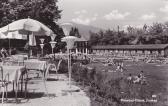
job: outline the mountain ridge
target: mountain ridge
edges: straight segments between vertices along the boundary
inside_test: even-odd
[[[61,22],[63,23],[59,23],[59,25],[63,25],[65,27],[70,30],[73,26],[74,27],[78,28],[80,35],[87,40],[91,39],[90,38],[90,32],[92,32],[96,33],[100,31],[100,30],[104,30],[102,28],[94,27],[96,26],[86,25],[80,24],[72,22]]]

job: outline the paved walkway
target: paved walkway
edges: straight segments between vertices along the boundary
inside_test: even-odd
[[[82,90],[79,91],[81,92],[73,92],[69,93],[63,91],[67,89],[68,89],[69,86],[67,84],[68,82],[68,78],[64,75],[59,75],[59,80],[57,81],[47,81],[47,83],[46,83],[49,96],[48,98],[46,95],[44,95],[45,90],[44,83],[40,82],[36,83],[29,83],[28,86],[29,94],[29,98],[27,99],[23,99],[19,98],[21,101],[22,102],[17,104],[15,103],[5,103],[4,106],[16,106],[14,105],[21,106],[90,106],[90,100]],[[76,87],[78,86],[74,86],[72,87]]]

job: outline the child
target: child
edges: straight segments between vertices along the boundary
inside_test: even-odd
[[[122,61],[120,64],[120,71],[123,72],[124,70],[124,65]]]
[[[117,70],[120,70],[120,64],[118,62],[117,67],[116,71]]]
[[[132,75],[131,72],[127,78],[127,79],[130,83],[132,80]]]

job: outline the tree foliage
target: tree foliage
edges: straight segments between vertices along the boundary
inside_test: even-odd
[[[60,42],[62,37],[64,36],[62,29],[62,28],[59,27],[56,22],[57,22],[57,20],[61,18],[61,9],[60,11],[57,5],[57,0],[1,0],[0,3],[0,27],[2,27],[16,20],[17,20],[30,17],[31,18],[37,20],[41,22],[50,28],[57,36],[56,38],[57,42]]]
[[[70,36],[74,36],[80,38],[81,38],[81,36],[79,32],[78,28],[74,27],[72,27],[70,31]]]
[[[103,31],[101,31],[97,33],[90,32],[91,37],[90,41],[92,45],[115,45],[138,44],[164,44],[168,43],[168,22],[164,24],[160,23],[153,23],[153,25],[149,26],[146,25],[146,24],[142,27],[141,28],[137,28],[130,26],[128,26],[126,31],[121,30],[123,31],[110,30],[110,29]]]

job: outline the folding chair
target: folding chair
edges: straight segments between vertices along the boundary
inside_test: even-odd
[[[45,74],[45,79],[47,80],[48,77],[50,73],[48,72],[52,71],[55,71],[56,75],[57,75],[59,69],[60,69],[60,65],[62,61],[62,59],[60,59],[57,65],[57,66],[53,63],[48,64]],[[57,77],[57,79],[59,79],[58,76]]]
[[[2,64],[0,65],[7,66],[16,66],[14,65],[19,66],[24,66],[24,63],[22,61],[10,60],[3,60]],[[6,99],[7,99],[8,85],[10,83],[12,83],[10,80],[9,82],[9,74],[5,75],[5,77],[3,76],[0,77],[2,77],[1,82],[2,80],[3,85],[6,89],[5,94],[6,92]],[[21,85],[22,87],[23,82],[21,82],[19,80],[18,78],[16,83],[13,82],[13,88],[13,92],[15,88],[15,83],[16,85],[17,89],[16,87],[17,90],[15,90],[15,98],[17,103],[17,92],[19,89],[18,90],[19,86],[20,82],[21,83]],[[2,76],[3,74],[3,68],[4,67],[0,66],[2,71],[1,70]]]
[[[3,106],[4,102],[4,95],[6,95],[6,99],[7,101],[7,97],[8,93],[7,95],[8,89],[8,84],[10,83],[9,80],[9,74],[8,74],[4,76],[3,73],[3,69],[1,65],[0,68],[0,75],[1,73],[0,78],[0,88],[2,95],[1,102],[2,106]]]

